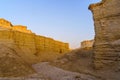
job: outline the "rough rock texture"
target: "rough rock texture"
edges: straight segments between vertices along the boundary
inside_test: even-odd
[[[93,66],[93,51],[92,47],[91,49],[85,49],[87,48],[81,49],[82,48],[71,51],[67,54],[65,54],[65,55],[58,59],[53,62],[50,63],[55,66],[56,66],[65,70],[74,71],[72,72],[77,72],[90,75],[95,77],[101,80],[120,80],[120,71],[114,71],[116,70],[112,68],[112,66],[110,66],[110,68],[105,69],[101,69],[97,70],[93,68],[94,64]],[[97,80],[96,78],[95,80]]]
[[[24,61],[25,60],[21,58],[23,57],[20,57],[18,53],[15,49],[17,49],[17,47],[10,45],[6,45],[6,43],[2,44],[4,43],[0,43],[0,77],[4,77],[8,76],[6,77],[14,76],[14,77],[18,76],[22,76],[35,73],[35,72],[29,64]]]
[[[95,36],[94,53],[94,64],[96,69],[106,68],[110,67],[110,68],[114,67],[116,71],[120,69],[120,0],[103,0],[99,3],[90,5],[89,9],[92,11],[94,18],[95,32]]]
[[[82,41],[81,44],[81,48],[87,48],[85,49],[89,48],[88,49],[93,47],[94,40],[84,40],[86,41]]]
[[[62,55],[68,51],[69,51],[69,44],[54,40],[54,39],[38,35],[37,36],[34,32],[33,34],[29,29],[28,31],[26,26],[18,25],[13,26],[10,22],[5,20],[6,19],[0,19],[0,42],[6,43],[7,42],[9,44],[13,45],[13,44],[17,46],[23,53],[21,53],[21,55],[25,61],[29,62],[30,63],[34,63],[40,61],[45,61],[52,60],[56,59],[59,55]]]
[[[11,28],[12,25],[11,22],[7,21],[6,20],[1,18],[0,21],[0,27]]]
[[[82,48],[73,50],[67,54],[66,54],[60,58],[59,58],[56,60],[50,63],[53,65],[64,69],[76,72],[81,72],[79,73],[83,72],[86,73],[90,72],[90,71],[92,68],[92,58],[93,54],[92,56],[93,52],[92,48],[90,49],[85,49],[87,48],[81,49]]]
[[[14,30],[26,33],[32,33],[31,30],[27,30],[27,27],[25,26],[20,25],[16,25],[12,27],[12,30]]]

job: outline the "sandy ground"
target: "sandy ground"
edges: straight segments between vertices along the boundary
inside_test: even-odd
[[[62,68],[58,68],[54,66],[49,65],[49,63],[47,62],[43,62],[45,63],[40,63],[33,65],[34,69],[40,74],[42,74],[47,77],[48,77],[52,80],[99,80],[95,77],[90,75],[82,74],[75,72],[73,72],[61,69]]]
[[[51,80],[49,78],[45,77],[41,74],[39,74],[35,73],[37,74],[33,74],[23,77],[3,77],[5,78],[0,77],[0,80]]]
[[[36,73],[37,74],[32,74],[25,77],[20,77],[6,78],[0,78],[0,80],[101,80],[93,76],[86,74],[82,74],[75,72],[73,72],[65,70],[62,69],[51,65],[47,62],[41,62],[43,63],[34,64],[32,67],[35,69]]]

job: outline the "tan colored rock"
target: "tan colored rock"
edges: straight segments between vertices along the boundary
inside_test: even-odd
[[[0,42],[0,77],[8,77],[13,76],[11,77],[24,76],[30,74],[36,73],[35,72],[29,64],[24,61],[24,60],[20,55],[21,51],[22,52],[18,47],[13,44],[11,46],[9,43],[5,43],[1,42],[3,43]]]
[[[86,41],[82,41],[81,44],[81,48],[88,48],[88,49],[93,47],[94,40],[84,40]]]
[[[18,31],[28,33],[32,33],[29,29],[28,31],[26,26],[18,25],[16,25],[12,27],[12,29]]]
[[[12,26],[11,22],[8,21],[2,18],[0,18],[0,27],[9,28],[13,27]]]
[[[17,46],[23,53],[20,54],[20,56],[22,56],[25,61],[31,64],[35,63],[39,61],[53,60],[60,56],[62,54],[60,53],[64,53],[68,51],[69,51],[69,45],[66,43],[62,43],[64,42],[57,41],[51,38],[46,37],[38,35],[37,36],[34,32],[33,34],[29,29],[28,31],[26,26],[19,25],[13,26],[10,22],[3,19],[0,19],[0,22],[3,22],[4,20],[4,23],[1,24],[0,29],[0,40],[1,42],[5,42],[9,44],[9,45],[13,45],[13,44]],[[5,21],[10,23],[9,24],[11,26],[8,26],[9,28],[4,27],[5,24],[7,26],[8,24],[6,24]]]
[[[92,11],[94,18],[95,32],[95,36],[94,53],[94,64],[97,69],[101,68],[110,67],[115,67],[115,69],[119,69],[120,67],[120,43],[119,45],[120,37],[120,0],[103,0],[99,3],[90,5],[89,9]]]

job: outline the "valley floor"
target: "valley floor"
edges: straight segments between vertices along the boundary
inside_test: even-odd
[[[28,76],[24,77],[13,77],[7,78],[9,77],[5,78],[0,78],[0,80],[101,80],[99,79],[94,76],[88,75],[89,74],[84,74],[76,72],[69,71],[65,70],[62,69],[51,65],[47,62],[43,62],[43,63],[34,64],[33,66],[34,70],[35,68],[36,74],[32,74]]]

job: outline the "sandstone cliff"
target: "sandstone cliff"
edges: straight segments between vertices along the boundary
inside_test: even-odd
[[[44,61],[53,60],[57,58],[58,56],[62,55],[67,52],[69,51],[69,47],[68,43],[64,43],[59,41],[54,40],[54,39],[38,35],[34,34],[36,33],[31,33],[33,32],[29,30],[28,31],[26,26],[18,25],[13,26],[15,25],[13,25],[8,21],[4,19],[0,19],[0,42],[3,43],[7,43],[7,45],[16,45],[22,52],[23,53],[19,54],[25,61],[31,63],[35,63],[39,61]]]
[[[95,32],[95,36],[94,53],[94,64],[96,69],[99,69],[107,67],[112,67],[110,68],[114,67],[116,71],[117,70],[120,69],[120,0],[103,0],[99,3],[90,5],[89,9],[92,11],[94,18]]]

